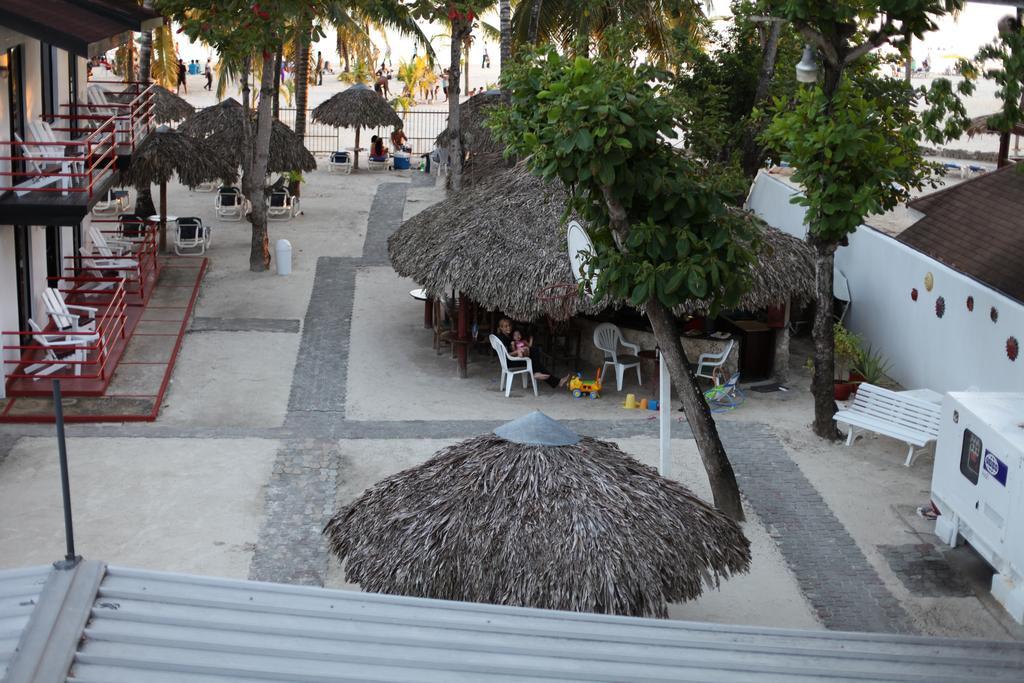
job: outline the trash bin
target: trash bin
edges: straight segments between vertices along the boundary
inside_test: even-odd
[[[275,246],[277,269],[278,275],[290,275],[292,264],[292,247],[289,241],[285,239],[278,239]]]

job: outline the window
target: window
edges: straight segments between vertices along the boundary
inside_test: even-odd
[[[977,484],[979,478],[983,449],[983,445],[981,439],[968,429],[964,429],[964,433],[960,465],[960,470],[964,477],[968,479],[972,484]]]
[[[61,230],[60,226],[46,226],[45,232],[46,238],[46,254],[47,276],[51,286],[56,286],[56,281],[62,274],[62,257]]]
[[[68,62],[68,102],[70,106],[68,114],[73,117],[77,117],[78,87],[78,57],[69,50],[66,54]],[[69,127],[74,131],[78,127],[76,118],[72,118],[69,123]],[[71,138],[77,137],[77,133],[73,132]]]
[[[24,87],[22,71],[22,59],[21,46],[17,45],[7,50],[9,71],[8,82],[8,91],[10,134],[9,139],[13,140],[15,134],[24,140],[25,118],[24,95]],[[25,167],[25,162],[19,159],[12,162],[12,171],[16,173],[23,172]],[[15,182],[22,182],[16,176]]]
[[[20,225],[14,226],[15,248],[16,282],[16,293],[18,308],[18,321],[20,330],[25,331],[29,329],[28,321],[32,316],[31,271],[30,272],[31,254],[30,227]],[[21,344],[26,345],[31,343],[31,336],[23,336]]]
[[[40,69],[42,90],[42,96],[41,101],[43,118],[49,121],[56,112],[58,96],[57,83],[57,48],[41,41]]]

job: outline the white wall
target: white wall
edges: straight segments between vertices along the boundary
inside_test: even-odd
[[[852,301],[846,325],[886,356],[891,363],[890,376],[908,388],[927,388],[941,392],[973,388],[988,391],[1024,391],[1024,353],[1014,363],[1006,355],[1006,340],[1012,336],[1024,344],[1024,304],[1011,299],[868,226],[861,226],[850,238],[850,246],[837,250],[835,264],[848,280]],[[803,208],[788,202],[795,190],[777,179],[763,173],[758,176],[748,198],[748,207],[771,225],[802,238],[807,232],[802,222]],[[942,296],[946,307],[942,319],[936,315],[936,300]],[[933,278],[933,290],[927,291],[924,278],[929,272]],[[993,324],[989,315],[993,305],[998,311],[998,320]],[[966,308],[967,296],[974,297],[973,313]],[[910,294],[915,287],[919,296],[915,303]]]
[[[16,264],[14,258],[14,230],[9,226],[0,226],[0,331],[18,330],[18,313],[16,297]],[[0,398],[5,397],[5,383],[3,379],[12,367],[3,362],[0,366]],[[2,360],[16,360],[18,356],[17,351],[2,351]],[[0,346],[18,344],[17,338],[4,335]]]

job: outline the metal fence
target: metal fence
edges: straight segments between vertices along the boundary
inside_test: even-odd
[[[404,130],[415,155],[429,152],[433,149],[435,137],[447,127],[448,110],[414,108],[401,115]],[[338,129],[311,120],[307,111],[307,119],[305,145],[312,154],[328,154],[354,145],[354,131],[350,129]],[[391,129],[380,128],[363,130],[361,134],[360,146],[368,146],[370,135],[382,135],[390,140]],[[282,107],[279,111],[279,120],[294,130],[296,109]]]

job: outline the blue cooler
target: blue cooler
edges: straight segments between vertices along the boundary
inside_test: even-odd
[[[394,166],[394,170],[406,170],[410,169],[410,154],[403,152],[395,152],[393,156]]]

